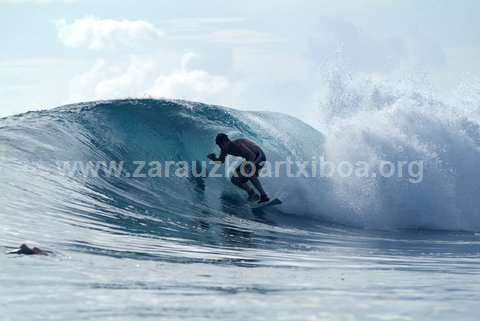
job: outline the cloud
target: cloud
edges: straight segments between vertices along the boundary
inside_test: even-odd
[[[145,91],[149,83],[152,83],[154,78],[153,74],[157,71],[157,67],[152,59],[132,55],[126,64],[120,64],[108,63],[103,59],[98,59],[90,70],[73,78],[70,83],[70,93],[69,102],[75,102],[89,100],[134,97],[140,97],[145,95]]]
[[[162,71],[155,59],[142,56],[130,56],[128,63],[124,66],[107,62],[99,58],[90,70],[72,79],[70,86],[70,95],[69,102],[75,102],[89,100],[108,99],[132,97],[172,98],[214,102],[218,103],[221,96],[226,94],[233,84],[226,77],[212,74],[204,70],[190,68],[190,61],[196,57],[194,53],[188,53],[183,56],[179,67],[169,72]]]
[[[132,47],[149,41],[153,41],[158,39],[164,34],[149,22],[141,20],[121,20],[99,19],[92,17],[86,17],[78,19],[71,23],[68,23],[63,19],[56,21],[57,33],[58,37],[62,43],[68,47],[76,48],[83,47],[94,50],[103,49],[111,49],[119,47]]]
[[[182,58],[181,68],[169,74],[159,76],[155,81],[153,87],[148,90],[146,94],[156,97],[180,98],[201,101],[209,100],[218,94],[223,92],[230,87],[230,83],[228,79],[222,76],[214,75],[210,74],[206,71],[202,70],[191,70],[189,67],[190,62],[196,55],[192,53],[187,53]]]

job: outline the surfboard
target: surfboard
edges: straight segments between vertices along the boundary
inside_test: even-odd
[[[282,201],[277,198],[272,198],[270,201],[259,204],[257,202],[251,203],[250,204],[251,208],[255,209],[266,208],[264,207],[274,206],[282,204]]]

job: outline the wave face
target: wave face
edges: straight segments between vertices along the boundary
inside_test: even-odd
[[[129,251],[138,250],[148,256],[149,238],[135,243],[132,237],[152,237],[159,236],[187,242],[193,239],[209,242],[218,237],[214,229],[207,233],[208,226],[221,221],[222,228],[231,228],[232,237],[221,242],[236,242],[247,237],[241,233],[260,219],[252,214],[241,193],[225,178],[196,179],[185,177],[154,178],[96,177],[67,177],[58,168],[58,161],[125,161],[126,170],[133,172],[133,161],[203,161],[206,154],[217,151],[213,139],[218,132],[224,132],[233,137],[248,137],[264,148],[269,160],[310,160],[321,155],[333,163],[362,160],[375,165],[380,158],[392,161],[420,160],[424,163],[423,182],[414,184],[407,178],[356,177],[290,178],[264,178],[266,191],[283,199],[284,205],[268,210],[275,215],[274,221],[262,220],[264,230],[275,229],[280,222],[296,227],[309,229],[312,220],[370,229],[428,229],[478,231],[480,227],[479,171],[478,166],[480,137],[478,123],[469,118],[458,119],[452,124],[421,110],[402,110],[396,105],[389,109],[379,109],[369,116],[365,111],[331,121],[336,125],[323,133],[290,116],[269,112],[249,112],[184,101],[154,100],[145,99],[95,102],[67,106],[48,111],[32,112],[0,120],[0,165],[3,212],[9,221],[3,232],[4,241],[13,245],[21,238],[71,240],[74,234],[76,246],[87,248],[92,244],[102,248],[102,236],[97,230],[110,231],[110,237],[124,233],[131,235]],[[105,250],[122,249],[123,237],[105,246]],[[86,227],[85,232],[75,233],[76,229]]]

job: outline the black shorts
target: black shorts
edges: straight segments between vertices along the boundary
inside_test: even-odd
[[[261,170],[265,164],[266,158],[263,152],[257,154],[255,159],[253,162],[249,162],[245,161],[236,168],[234,172],[234,176],[239,179],[240,182],[243,183],[247,182],[251,177],[258,177]]]

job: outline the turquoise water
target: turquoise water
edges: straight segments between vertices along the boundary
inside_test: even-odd
[[[156,100],[124,100],[73,105],[50,111],[34,112],[0,120],[0,202],[0,247],[5,253],[25,242],[51,252],[49,256],[0,255],[0,314],[3,320],[208,320],[477,320],[480,288],[480,240],[476,190],[472,183],[478,171],[464,159],[475,159],[477,151],[464,143],[453,128],[443,131],[436,127],[427,134],[411,133],[432,149],[438,147],[424,142],[432,137],[443,141],[441,148],[456,146],[452,152],[465,151],[463,161],[446,152],[435,157],[450,160],[443,168],[433,167],[432,151],[405,146],[401,151],[389,148],[387,139],[366,139],[377,147],[376,151],[394,159],[422,158],[426,160],[425,181],[418,185],[396,180],[392,183],[380,178],[363,181],[343,179],[265,178],[266,190],[282,198],[284,205],[260,211],[252,211],[241,194],[224,178],[148,178],[65,176],[59,172],[57,161],[125,160],[128,164],[137,160],[200,160],[215,149],[212,138],[220,131],[248,137],[260,143],[270,159],[307,159],[324,152],[333,157],[330,134],[319,131],[290,116],[265,112],[245,112],[187,102]],[[437,186],[456,186],[458,190],[442,189]],[[401,129],[402,118],[395,115]],[[134,170],[127,165],[125,172]],[[346,185],[351,193],[344,193]]]

